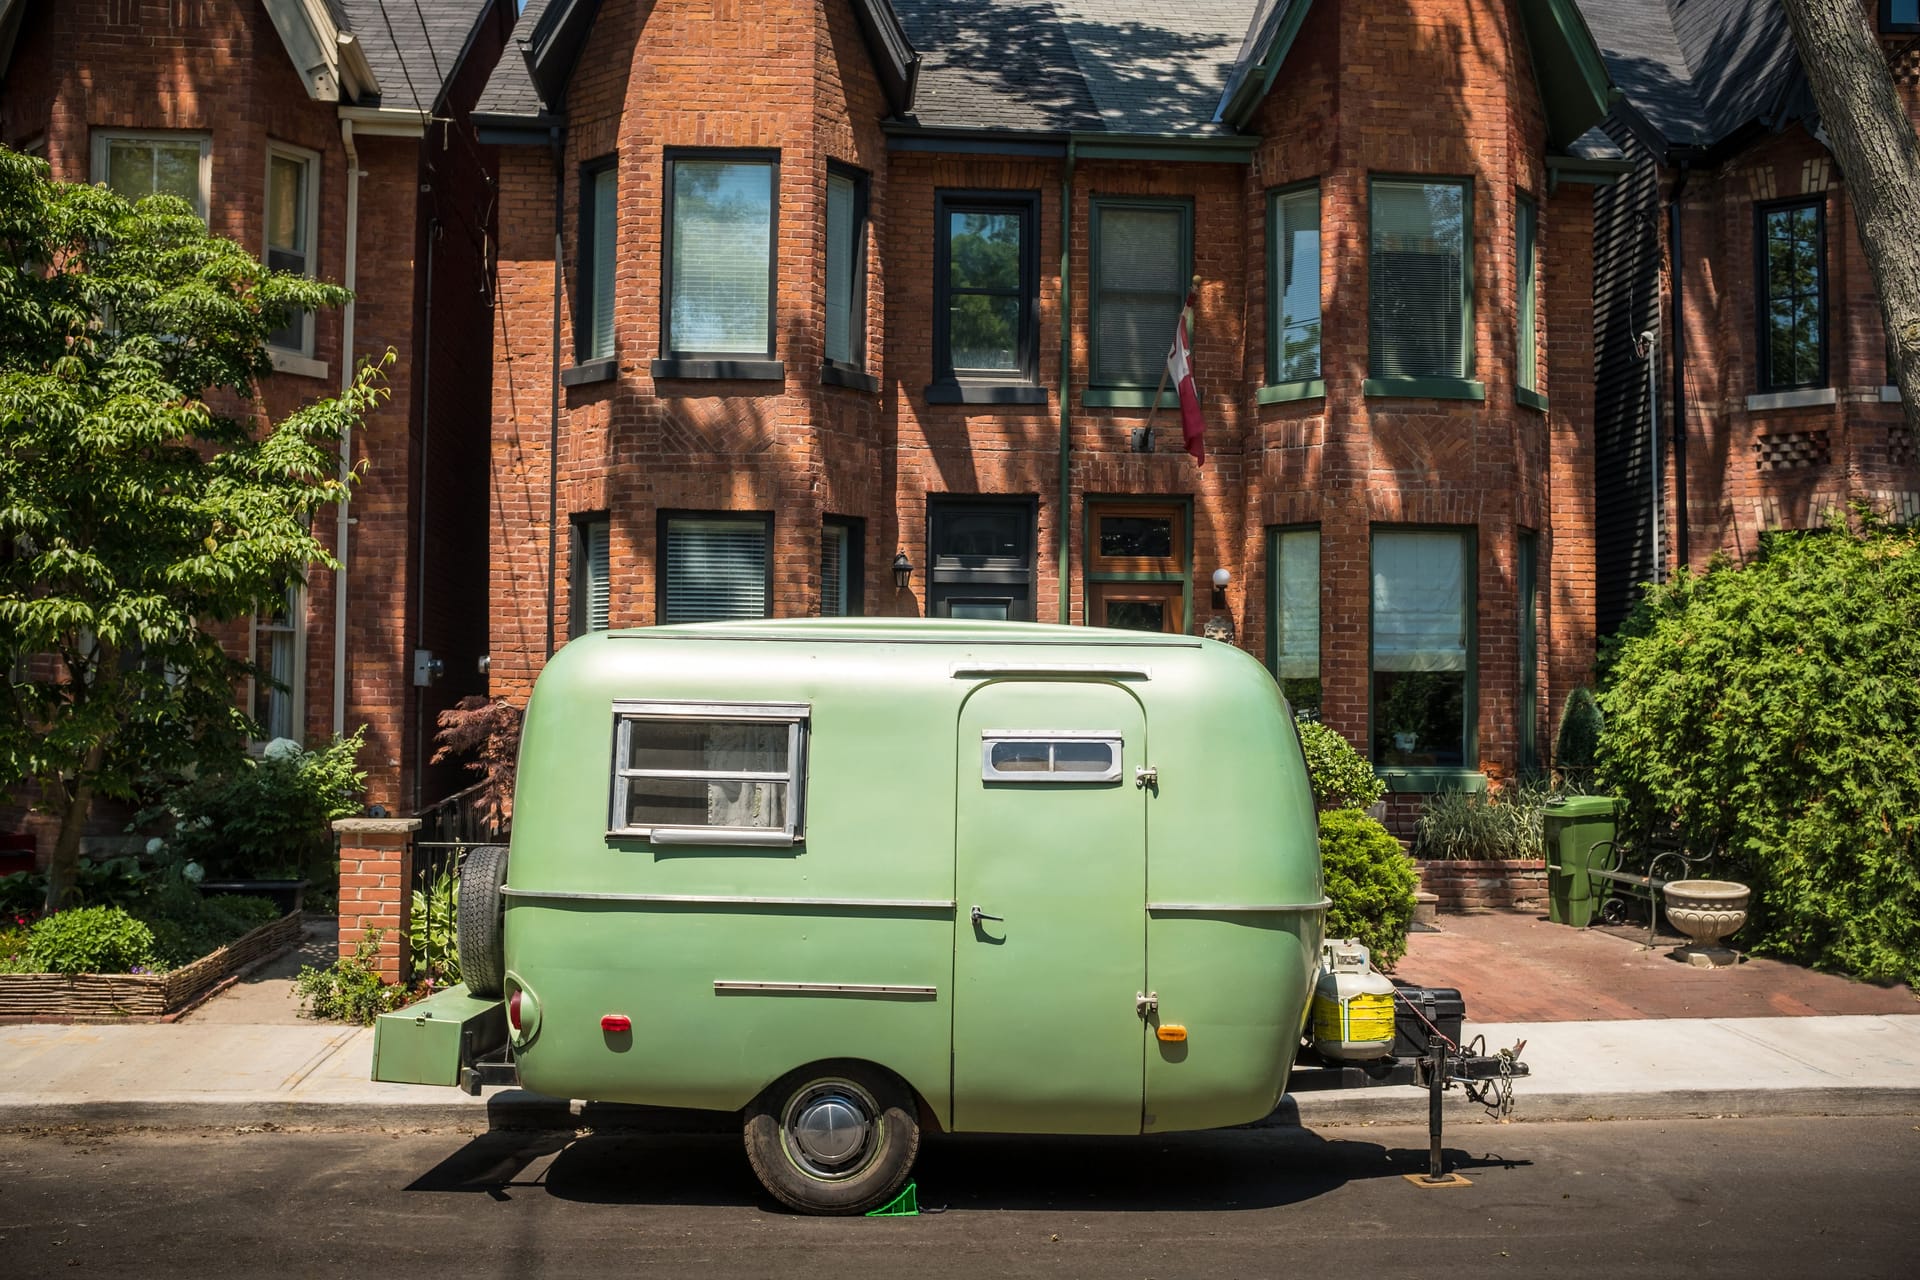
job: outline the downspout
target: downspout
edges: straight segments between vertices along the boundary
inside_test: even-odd
[[[560,435],[560,395],[562,276],[564,197],[564,148],[562,128],[557,124],[549,130],[554,174],[554,252],[551,317],[550,402],[550,428],[548,454],[548,528],[546,603],[546,631],[544,639],[544,656],[550,657],[554,651],[553,639],[556,619],[557,561],[558,450]]]
[[[1669,237],[1668,250],[1672,300],[1672,407],[1670,432],[1673,448],[1673,473],[1676,490],[1676,509],[1673,523],[1676,568],[1690,564],[1686,466],[1687,450],[1685,380],[1686,351],[1685,314],[1682,299],[1683,276],[1682,217],[1681,201],[1689,175],[1688,160],[1682,159],[1679,164],[1679,175],[1668,201]]]
[[[351,422],[341,430],[339,476],[344,497],[337,507],[335,553],[339,566],[335,573],[333,666],[332,733],[337,738],[344,735],[347,679],[347,626],[349,514],[350,501],[344,493],[351,476]],[[341,349],[341,391],[343,395],[352,387],[355,375],[353,356],[355,302],[353,294],[357,281],[357,238],[360,171],[352,121],[341,120],[340,131],[347,162],[345,256],[342,284],[349,294],[343,310]]]
[[[1070,478],[1071,418],[1070,407],[1071,335],[1072,304],[1070,283],[1072,194],[1076,159],[1076,141],[1069,135],[1065,159],[1061,199],[1061,253],[1060,257],[1061,337],[1059,384],[1059,453],[1058,570],[1059,623],[1070,623],[1070,580],[1071,495]]]
[[[427,228],[421,366],[420,378],[422,390],[419,491],[415,516],[419,539],[416,569],[416,650],[427,650],[425,617],[430,456],[432,339],[436,246],[440,224],[437,219],[429,218]],[[418,812],[422,798],[428,734],[425,719],[426,686],[415,684],[416,749],[410,812]]]

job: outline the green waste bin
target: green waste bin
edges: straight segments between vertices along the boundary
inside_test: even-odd
[[[1611,855],[1609,848],[1593,849],[1597,842],[1610,841],[1615,837],[1615,800],[1609,796],[1573,796],[1547,802],[1543,814],[1543,839],[1549,891],[1549,920],[1582,928],[1592,922],[1600,900],[1589,872],[1594,866],[1605,866]]]

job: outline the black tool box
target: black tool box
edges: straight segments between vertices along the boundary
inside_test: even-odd
[[[1429,1038],[1435,1028],[1456,1046],[1461,1042],[1465,1012],[1464,1000],[1459,989],[1403,986],[1395,990],[1395,1036],[1392,1052],[1395,1057],[1419,1057],[1425,1054]]]

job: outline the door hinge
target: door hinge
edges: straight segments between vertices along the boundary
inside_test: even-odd
[[[1158,1012],[1158,1005],[1157,992],[1136,993],[1136,1015],[1146,1021]]]
[[[1158,783],[1157,767],[1151,766],[1141,766],[1136,768],[1135,775],[1135,781],[1136,787],[1144,789],[1150,788],[1157,791]]]

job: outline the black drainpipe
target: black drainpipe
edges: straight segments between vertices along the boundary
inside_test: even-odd
[[[1686,341],[1683,296],[1682,200],[1689,174],[1689,161],[1683,157],[1679,162],[1678,176],[1668,201],[1669,237],[1668,250],[1672,300],[1672,407],[1670,431],[1673,451],[1673,472],[1676,494],[1676,507],[1673,525],[1676,568],[1689,565],[1689,527],[1687,498]]]

